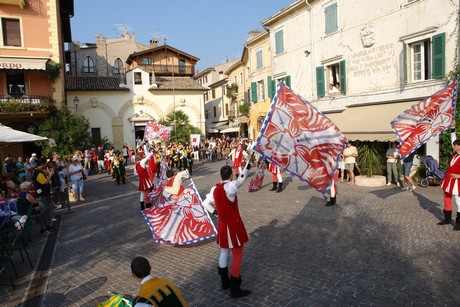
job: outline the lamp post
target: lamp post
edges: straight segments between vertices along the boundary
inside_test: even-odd
[[[73,98],[73,102],[75,106],[75,110],[76,108],[75,113],[75,114],[77,113],[77,109],[79,104],[79,100],[77,96],[75,96],[74,100]]]

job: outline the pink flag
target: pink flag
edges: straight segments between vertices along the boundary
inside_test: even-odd
[[[452,119],[455,113],[457,83],[457,79],[455,79],[447,85],[447,86],[430,97],[414,105],[409,109],[403,112],[390,123],[400,142],[399,149],[401,155],[403,159],[429,140],[433,136],[444,131],[451,125]]]
[[[144,139],[150,140],[153,141],[168,141],[170,138],[172,127],[165,126],[160,124],[151,123],[147,123],[144,135]]]
[[[184,245],[196,243],[216,236],[217,231],[208,213],[203,206],[201,199],[192,180],[192,182],[183,192],[179,200],[175,201],[171,200],[161,204],[156,205],[142,211],[147,223],[151,230],[156,243],[161,243],[175,245]]]
[[[320,192],[325,195],[330,185],[332,177],[337,167],[339,156],[347,142],[345,137],[333,123],[313,106],[282,83],[280,83],[259,135],[253,149],[271,162],[279,166],[284,170],[304,181]]]
[[[260,159],[259,164],[259,166],[249,184],[248,188],[248,192],[252,192],[260,190],[261,187],[263,183],[264,175],[266,168],[264,159]]]

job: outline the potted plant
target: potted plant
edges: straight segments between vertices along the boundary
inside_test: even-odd
[[[359,165],[361,169],[361,175],[355,177],[355,181],[356,185],[365,186],[385,186],[386,182],[386,178],[383,175],[383,164],[382,159],[375,147],[374,143],[370,142],[364,142],[358,147],[359,161]]]

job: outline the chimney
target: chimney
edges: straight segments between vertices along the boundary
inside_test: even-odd
[[[150,45],[153,49],[154,48],[158,46],[158,40],[156,38],[152,38],[150,41]]]

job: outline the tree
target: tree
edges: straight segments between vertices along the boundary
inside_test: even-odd
[[[40,126],[39,133],[41,135],[47,136],[55,141],[56,146],[51,148],[48,144],[42,148],[42,153],[45,155],[55,152],[59,153],[62,157],[71,155],[76,150],[81,150],[90,145],[90,136],[89,131],[90,127],[89,122],[84,116],[74,115],[70,113],[67,109],[62,109],[54,113]]]
[[[179,110],[177,111],[173,111],[167,114],[166,118],[159,121],[158,123],[167,126],[173,127],[173,130],[171,132],[171,141],[181,142],[184,143],[189,142],[190,138],[190,134],[201,134],[201,130],[189,124],[189,118],[183,111]]]
[[[245,102],[239,106],[239,110],[240,114],[245,115],[249,114],[251,105],[250,104],[249,102]]]

